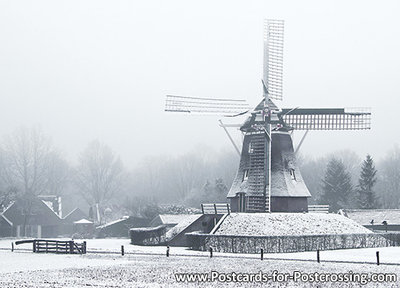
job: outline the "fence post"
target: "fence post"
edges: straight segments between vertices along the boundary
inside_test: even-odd
[[[320,263],[320,251],[318,248],[317,253],[317,262]]]
[[[265,250],[261,249],[261,260],[263,260],[264,256],[264,251]]]
[[[82,250],[82,254],[86,254],[86,241],[83,241]]]
[[[211,246],[209,249],[210,254],[210,258],[214,257],[213,256],[213,250]]]
[[[204,214],[204,207],[202,203],[201,206],[202,214]]]
[[[124,256],[124,245],[121,245],[121,255]]]
[[[170,252],[170,248],[171,247],[167,246],[166,255],[166,257],[169,257]]]
[[[33,252],[36,252],[36,240],[34,240],[33,243]]]
[[[14,250],[14,244],[15,243],[11,242],[11,252],[15,251]]]
[[[74,252],[74,244],[73,246],[74,242],[75,241],[69,241],[69,246],[70,254],[73,254]]]
[[[380,265],[379,252],[378,250],[376,253],[377,266],[378,265]]]

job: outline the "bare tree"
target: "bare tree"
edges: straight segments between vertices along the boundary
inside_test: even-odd
[[[169,160],[159,157],[148,157],[142,161],[139,166],[140,168],[134,170],[132,179],[136,182],[136,188],[141,191],[134,191],[138,194],[145,196],[150,199],[156,200],[156,198],[160,196],[160,191],[162,187],[162,182],[165,176],[161,174],[164,172],[164,165]]]
[[[5,139],[3,147],[4,153],[4,160],[3,179],[8,187],[14,187],[23,195],[29,195],[33,196],[38,195],[46,190],[47,177],[49,172],[49,157],[54,151],[49,139],[38,129],[33,129],[21,128]]]
[[[52,151],[48,156],[48,166],[46,178],[46,194],[49,194],[58,196],[62,195],[65,188],[69,184],[71,170],[69,164],[63,159],[59,153]]]
[[[123,166],[121,161],[108,146],[102,144],[98,141],[92,141],[83,152],[80,157],[78,165],[75,172],[75,183],[80,191],[83,198],[87,201],[89,205],[99,204],[103,204],[112,198],[113,195],[122,187],[124,171]]]
[[[19,200],[23,208],[23,213],[24,217],[22,233],[25,233],[25,228],[29,225],[30,217],[37,195],[48,192],[51,188],[49,185],[49,175],[54,174],[53,167],[50,160],[54,159],[55,150],[51,144],[50,139],[44,135],[40,129],[36,128],[31,129],[21,128],[5,138],[2,154],[3,166],[1,172],[2,179],[4,180],[5,191],[9,191],[8,196],[12,193]],[[61,189],[59,182],[57,189]]]
[[[6,185],[5,172],[5,167],[4,155],[5,155],[4,151],[0,148],[0,212],[2,212],[5,208],[11,201],[15,199],[16,193],[17,191],[15,187],[11,187]]]

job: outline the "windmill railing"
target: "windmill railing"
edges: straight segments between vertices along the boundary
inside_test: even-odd
[[[203,214],[230,214],[231,210],[230,209],[230,205],[227,203],[204,203],[206,204],[201,204],[202,215]]]
[[[329,205],[308,205],[308,212],[311,213],[329,213]]]

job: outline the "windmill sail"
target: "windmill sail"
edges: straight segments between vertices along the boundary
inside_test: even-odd
[[[371,112],[369,108],[315,108],[285,109],[282,109],[282,117],[285,124],[295,130],[366,130],[371,128]]]
[[[263,80],[265,83],[268,93],[269,98],[277,100],[282,100],[283,96],[283,54],[284,32],[284,20],[275,20],[267,19],[264,24],[264,63]]]
[[[165,110],[167,112],[173,112],[193,114],[206,115],[210,115],[227,116],[231,117],[243,114],[247,112],[250,108],[246,100],[230,99],[205,98],[181,96],[166,95]]]

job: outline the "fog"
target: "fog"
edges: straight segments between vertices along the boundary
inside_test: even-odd
[[[233,148],[217,121],[218,117],[172,115],[163,111],[165,94],[210,97],[246,99],[254,105],[261,100],[262,89],[260,80],[262,76],[263,18],[285,19],[284,82],[284,102],[276,103],[282,107],[372,107],[372,130],[366,131],[311,132],[302,146],[302,154],[317,157],[336,150],[351,149],[363,157],[367,152],[379,159],[400,140],[400,135],[395,127],[398,101],[400,62],[399,18],[400,4],[396,1],[334,1],[97,1],[0,1],[0,8],[0,135],[6,135],[21,126],[39,126],[72,162],[94,138],[104,142],[120,155],[127,167],[133,167],[148,155],[178,155],[204,146],[216,151]],[[299,140],[302,133],[295,134],[295,141]]]

